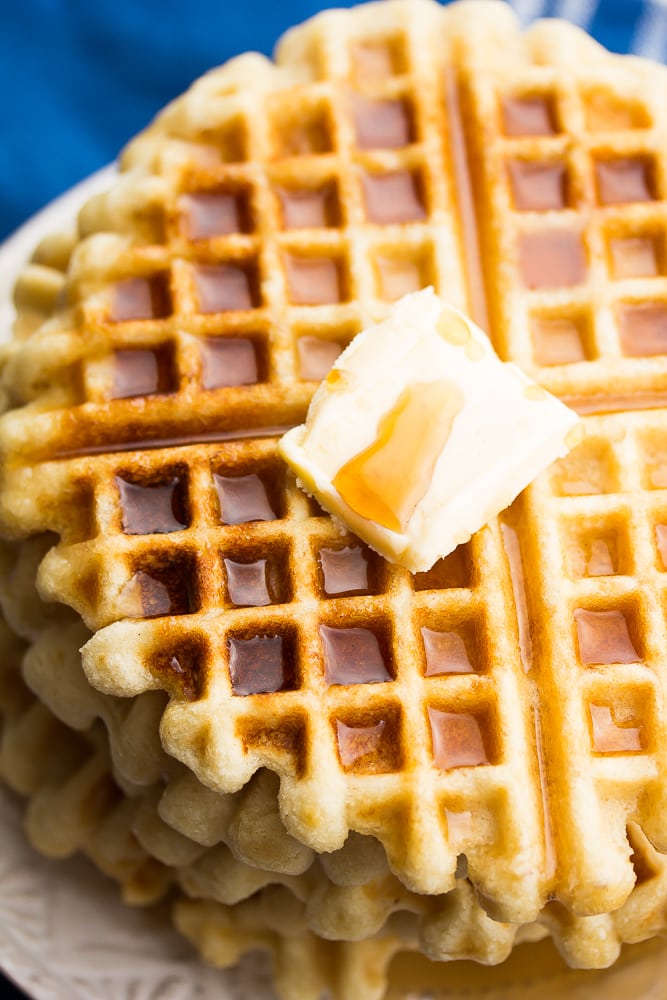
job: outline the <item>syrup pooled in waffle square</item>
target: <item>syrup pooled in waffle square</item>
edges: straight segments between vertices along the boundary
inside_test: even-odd
[[[96,633],[83,654],[93,684],[118,696],[163,687],[172,697],[160,726],[165,747],[220,793],[236,791],[262,766],[279,773],[281,814],[289,832],[319,852],[340,849],[350,828],[382,840],[394,871],[413,889],[436,894],[453,888],[460,854],[488,912],[505,920],[532,920],[551,897],[582,913],[604,913],[623,904],[636,880],[625,825],[636,820],[658,847],[665,847],[663,707],[658,653],[660,578],[600,574],[570,581],[563,573],[563,559],[581,560],[566,521],[605,566],[635,550],[619,497],[620,471],[636,518],[649,488],[615,436],[626,421],[658,441],[663,385],[657,317],[663,278],[627,273],[647,266],[646,233],[655,232],[655,267],[659,272],[662,165],[659,138],[661,69],[608,57],[567,27],[537,28],[521,37],[503,4],[453,6],[397,2],[326,15],[285,39],[275,72],[264,64],[240,86],[244,65],[204,78],[131,147],[121,187],[82,215],[85,232],[116,227],[81,240],[72,255],[63,310],[7,360],[4,379],[18,405],[2,420],[2,517],[7,534],[54,530],[62,537],[37,574],[42,594],[72,605]],[[549,473],[507,513],[427,574],[412,575],[384,563],[334,526],[289,480],[274,451],[278,431],[301,420],[314,386],[340,347],[394,298],[428,283],[487,327],[502,355],[534,369],[544,384],[583,411],[634,410],[629,416],[589,418],[587,438],[562,468],[596,484],[595,517],[615,504],[617,513],[586,535],[583,501],[562,495],[560,471]],[[600,630],[615,637],[606,671],[585,662]],[[626,245],[602,253],[601,232]]]
[[[84,739],[59,726],[58,755],[44,754],[42,728],[52,734],[55,720],[46,725],[52,711],[74,729],[88,728],[98,714],[108,727],[114,781],[130,797],[114,805],[109,821],[105,821],[104,849],[122,860],[132,842],[170,869],[170,877],[189,897],[223,904],[212,910],[204,902],[187,910],[212,920],[211,934],[221,921],[229,921],[228,908],[244,910],[245,902],[260,893],[275,902],[279,885],[304,907],[299,926],[329,941],[362,941],[384,931],[395,913],[410,925],[409,944],[439,961],[468,957],[487,963],[500,962],[526,934],[548,933],[572,966],[605,966],[616,958],[621,944],[656,934],[664,927],[665,864],[636,826],[629,830],[636,884],[621,910],[611,915],[575,917],[561,907],[547,904],[533,926],[506,925],[490,919],[483,910],[468,879],[459,877],[453,890],[439,897],[410,893],[388,870],[385,855],[377,841],[352,833],[341,850],[320,858],[321,866],[312,865],[312,855],[286,834],[278,813],[277,782],[269,771],[258,772],[239,794],[219,795],[200,785],[191,773],[171,762],[166,785],[164,773],[151,778],[144,764],[142,788],[127,781],[127,759],[134,778],[139,768],[130,758],[144,756],[157,736],[157,720],[146,714],[147,693],[139,696],[123,711],[123,702],[86,687],[78,654],[82,628],[48,627],[23,657],[22,673],[44,705],[34,707],[18,677],[18,660],[7,663],[2,685],[8,699],[21,693],[20,710],[10,710],[4,758],[13,762],[6,770],[14,786],[29,791],[35,783],[19,776],[36,768],[68,766],[68,747],[85,746]],[[71,844],[76,797],[59,787],[30,809],[29,830],[33,842],[52,854],[54,842]],[[106,758],[96,759],[87,769],[86,791]],[[31,742],[14,735],[25,730]],[[94,854],[97,864],[105,855]]]

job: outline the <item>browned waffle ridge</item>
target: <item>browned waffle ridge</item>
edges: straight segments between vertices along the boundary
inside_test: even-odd
[[[42,591],[73,606],[97,634],[84,653],[89,677],[102,689],[122,696],[161,686],[173,697],[161,723],[165,746],[215,789],[234,792],[262,765],[281,775],[281,813],[290,832],[318,851],[337,849],[351,828],[381,838],[395,872],[414,890],[443,893],[452,887],[460,853],[488,911],[504,919],[530,920],[552,896],[581,913],[604,913],[621,905],[634,883],[626,825],[635,820],[659,849],[667,847],[662,677],[665,426],[664,269],[664,111],[657,100],[665,74],[655,66],[609,57],[573,28],[554,24],[520,35],[504,5],[468,3],[449,8],[400,1],[324,16],[285,39],[279,69],[246,60],[205,79],[166,112],[127,153],[128,174],[113,195],[88,207],[82,223],[93,234],[76,247],[69,270],[67,307],[8,361],[4,376],[19,406],[3,418],[3,521],[8,534],[55,530],[63,536],[39,571]],[[497,348],[587,413],[587,437],[571,457],[527,491],[510,514],[485,529],[431,573],[414,577],[376,558],[338,530],[298,492],[277,462],[271,431],[301,419],[314,385],[336,350],[397,294],[431,283],[444,298],[488,321]],[[350,685],[350,655],[365,663]],[[258,520],[238,524],[245,503]]]

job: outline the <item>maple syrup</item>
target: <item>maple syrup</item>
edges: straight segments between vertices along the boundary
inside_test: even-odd
[[[159,274],[149,278],[129,278],[116,283],[113,288],[110,312],[110,318],[112,322],[124,322],[159,318],[163,318],[170,314],[170,306],[167,275]]]
[[[650,237],[634,237],[630,238],[619,238],[610,240],[610,249],[613,278],[620,279],[638,277],[651,277],[659,275],[659,268],[655,241]]]
[[[111,391],[111,399],[121,399],[147,396],[174,391],[170,349],[146,350],[138,349],[117,350],[113,357],[113,383]]]
[[[426,213],[415,176],[410,171],[397,171],[383,174],[366,172],[362,174],[362,182],[366,207],[366,214],[369,222],[382,225],[395,224],[422,220],[426,218]]]
[[[412,120],[407,102],[400,99],[375,100],[355,95],[352,101],[352,114],[356,135],[357,146],[361,149],[381,149],[402,148],[414,141]]]
[[[239,562],[225,558],[224,563],[227,580],[227,588],[230,602],[237,607],[258,607],[270,605],[273,601],[269,590],[267,572],[267,559],[261,559],[250,563]]]
[[[252,340],[245,338],[209,338],[203,341],[201,346],[202,358],[202,385],[204,389],[211,390],[220,388],[256,384],[259,380],[258,364],[255,346]]]
[[[642,159],[623,158],[614,160],[600,160],[595,163],[595,171],[599,203],[604,204],[619,204],[635,202],[644,202],[653,200],[652,186],[649,161]]]
[[[287,254],[285,258],[286,275],[290,302],[299,305],[314,305],[336,303],[342,301],[343,295],[339,265],[335,259],[322,257],[310,257]]]
[[[453,423],[464,404],[464,397],[457,385],[447,379],[411,385],[402,392],[393,408],[380,419],[376,441],[347,462],[334,477],[333,485],[344,501],[354,512],[393,531],[405,531],[413,512],[430,487],[435,465],[450,435]]]
[[[232,638],[228,639],[230,677],[233,693],[242,696],[265,693],[274,693],[291,685],[290,664],[284,637],[279,635],[271,636],[255,636],[248,638]]]
[[[585,665],[599,665],[615,663],[628,663],[640,661],[641,657],[636,649],[629,632],[626,618],[622,611],[591,611],[579,608],[574,611],[577,629],[580,658]]]
[[[369,594],[369,564],[363,550],[356,546],[349,546],[341,549],[322,548],[319,552],[319,559],[323,581],[323,591],[327,597],[336,597],[363,594]]]
[[[329,685],[372,684],[391,681],[392,677],[387,668],[377,636],[370,628],[343,628],[320,625],[319,629],[324,655],[325,678]]]
[[[532,289],[546,287],[567,287],[582,283],[586,277],[587,267],[585,253],[580,233],[572,230],[559,229],[525,233],[519,237],[519,261],[521,274],[525,285]]]
[[[621,349],[626,356],[650,356],[667,353],[667,304],[658,302],[654,303],[645,302],[624,305],[619,310],[619,326]]]
[[[446,674],[458,674],[475,672],[475,668],[470,658],[464,637],[458,631],[442,632],[423,626],[421,632],[425,652],[426,662],[425,676],[436,676]]]
[[[227,525],[233,525],[256,521],[264,521],[277,519],[278,515],[274,510],[267,494],[266,486],[260,477],[254,474],[242,476],[224,476],[215,473],[213,477],[219,500],[221,523]]]
[[[299,374],[302,379],[310,381],[320,381],[326,377],[331,367],[341,353],[341,345],[337,342],[309,336],[299,337],[297,344],[299,359]]]
[[[435,766],[443,770],[448,770],[466,766],[477,766],[491,763],[485,747],[483,734],[478,717],[470,713],[442,711],[429,706],[428,711],[432,737],[433,755]]]
[[[663,569],[667,569],[667,525],[658,524],[655,529],[656,541],[661,562],[661,566]]]
[[[339,756],[344,770],[356,773],[384,773],[396,770],[400,765],[400,749],[395,729],[389,712],[386,717],[370,719],[347,720],[335,719],[335,729]]]
[[[278,188],[277,192],[281,205],[284,229],[318,228],[339,226],[341,222],[335,185],[333,183],[320,188],[307,189]]]
[[[181,196],[179,205],[182,213],[182,223],[188,237],[193,241],[207,239],[222,235],[244,232],[247,228],[242,206],[239,199],[234,195],[217,192],[199,192]]]
[[[198,265],[194,270],[195,282],[199,305],[199,311],[204,314],[251,309],[257,304],[251,274],[242,267],[229,264],[219,265]]]
[[[552,102],[548,97],[536,95],[521,97],[506,97],[501,100],[501,113],[505,135],[514,137],[525,136],[543,136],[552,135],[557,132]]]
[[[134,483],[117,476],[115,481],[120,494],[123,530],[125,534],[147,534],[168,533],[182,530],[188,526],[188,515],[185,507],[184,482],[176,476],[167,483],[147,486]]]
[[[567,319],[552,318],[534,318],[531,324],[535,360],[537,364],[547,366],[574,363],[586,360],[586,355],[577,323]]]
[[[594,752],[601,753],[636,752],[643,750],[643,727],[639,725],[619,725],[614,716],[613,708],[607,705],[589,704],[592,727],[592,744]]]
[[[508,162],[508,167],[515,208],[524,211],[538,211],[561,210],[567,207],[566,183],[566,169],[564,163],[537,163],[521,160],[513,159]]]
[[[598,576],[613,575],[618,572],[615,554],[612,550],[610,544],[606,539],[601,538],[591,539],[587,547],[585,566],[585,576]]]

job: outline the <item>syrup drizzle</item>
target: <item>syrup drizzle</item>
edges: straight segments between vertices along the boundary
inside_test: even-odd
[[[295,425],[291,424],[281,426],[233,429],[224,431],[214,431],[170,437],[160,437],[108,443],[77,448],[59,450],[53,456],[57,459],[66,459],[94,455],[122,453],[128,452],[194,446],[212,443],[280,437]]]
[[[484,330],[489,330],[489,316],[482,264],[481,245],[473,187],[463,121],[459,82],[453,70],[449,70],[446,75],[445,88],[447,114],[449,122],[449,148],[454,173],[461,228],[472,319]]]
[[[519,639],[520,656],[524,671],[528,674],[533,664],[533,650],[524,573],[519,538],[516,529],[505,521],[501,521],[501,526],[502,541],[508,564],[515,606]]]
[[[411,385],[402,392],[394,406],[379,422],[377,438],[372,444],[349,460],[334,477],[332,484],[353,511],[393,531],[404,531],[416,507],[428,491],[436,463],[451,433],[453,422],[463,406],[463,396],[456,384],[447,380]]]

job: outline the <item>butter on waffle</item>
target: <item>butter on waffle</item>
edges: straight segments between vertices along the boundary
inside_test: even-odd
[[[256,60],[242,85],[244,63],[200,82],[129,149],[124,187],[88,210],[84,229],[116,228],[84,238],[73,251],[61,312],[7,360],[4,378],[20,404],[2,419],[2,519],[8,535],[53,530],[62,536],[37,573],[42,594],[71,605],[97,633],[83,653],[87,674],[99,689],[121,697],[164,688],[172,698],[160,725],[165,748],[215,791],[235,792],[262,766],[281,776],[280,813],[289,832],[318,852],[340,849],[350,828],[382,841],[393,869],[409,888],[435,894],[453,889],[459,855],[488,911],[503,920],[532,921],[552,897],[577,913],[603,915],[625,903],[635,881],[626,824],[636,822],[657,847],[667,848],[664,717],[659,661],[662,619],[660,546],[664,380],[659,335],[664,278],[627,274],[651,259],[662,270],[662,69],[605,55],[574,29],[556,25],[519,34],[505,5],[469,3],[454,8],[401,0],[321,17],[287,37],[279,53],[282,70]],[[277,430],[301,420],[314,385],[340,346],[394,297],[427,284],[487,326],[501,354],[530,368],[553,391],[591,415],[580,449],[526,493],[511,514],[487,527],[432,572],[414,577],[382,562],[335,528],[287,479],[274,451]],[[599,667],[601,628],[616,636]],[[628,188],[636,205],[614,205]],[[545,257],[558,278],[543,280]]]

